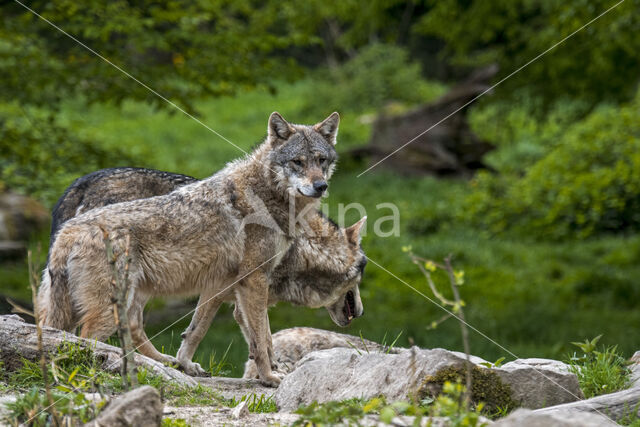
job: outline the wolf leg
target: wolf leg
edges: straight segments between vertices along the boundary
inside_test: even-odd
[[[256,364],[260,379],[265,385],[277,387],[281,380],[272,373],[269,355],[267,333],[268,324],[267,320],[268,296],[268,278],[263,272],[256,272],[240,283],[236,290],[236,304],[237,318],[241,319],[240,324],[249,346],[249,354]]]
[[[271,366],[272,372],[275,372],[278,367],[274,360],[272,337],[270,329],[268,314],[266,319],[267,331],[267,337],[269,360]],[[249,355],[249,360],[245,364],[245,370],[243,376],[245,378],[258,379],[259,377],[257,367],[253,359],[253,355]],[[248,342],[247,338],[248,334],[246,325],[243,323],[244,319],[238,310],[234,310],[234,316],[240,326],[243,333]]]
[[[113,306],[109,305],[98,310],[89,310],[83,317],[80,323],[83,325],[80,333],[80,337],[85,338],[95,339],[99,341],[104,341],[117,330],[114,319]]]
[[[193,376],[203,376],[208,373],[197,363],[192,361],[193,356],[198,346],[203,338],[206,334],[223,300],[214,298],[213,290],[201,294],[196,309],[189,326],[182,335],[183,340],[177,354],[177,358],[178,362],[185,372]]]
[[[164,354],[158,351],[145,333],[143,325],[143,310],[146,302],[146,298],[142,299],[136,299],[129,310],[129,320],[132,339],[136,350],[140,353],[150,358],[163,363],[179,365],[176,358],[172,356]]]

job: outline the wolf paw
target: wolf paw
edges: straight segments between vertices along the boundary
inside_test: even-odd
[[[202,368],[200,364],[195,362],[187,361],[189,362],[183,362],[180,364],[182,368],[185,373],[191,376],[209,376],[208,372]]]
[[[266,378],[260,378],[260,382],[264,385],[268,387],[272,387],[277,388],[281,382],[281,378],[275,375],[271,374],[266,376],[264,377]]]

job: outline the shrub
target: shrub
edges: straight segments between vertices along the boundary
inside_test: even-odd
[[[80,175],[102,168],[135,163],[133,159],[119,150],[105,150],[95,143],[81,138],[55,122],[51,117],[39,117],[35,113],[33,117],[16,120],[0,111],[0,187],[7,187],[34,196],[49,205],[53,204],[67,185]]]
[[[631,104],[621,107],[601,106],[562,135],[556,145],[522,176],[507,173],[498,176],[480,172],[471,184],[477,189],[466,200],[463,216],[472,222],[495,233],[510,229],[544,238],[560,239],[572,236],[585,238],[598,233],[640,230],[640,94]]]
[[[411,61],[406,50],[398,46],[381,44],[373,44],[363,48],[355,57],[339,67],[318,74],[319,80],[308,95],[304,109],[308,111],[317,111],[320,115],[331,109],[340,111],[363,112],[379,108],[389,101],[398,101],[410,104],[430,101],[444,93],[444,85],[427,81],[423,78],[420,64]]]

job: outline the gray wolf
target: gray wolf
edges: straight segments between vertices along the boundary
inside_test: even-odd
[[[313,237],[299,236],[270,276],[269,305],[281,301],[288,301],[295,304],[327,308],[333,321],[340,326],[347,326],[353,318],[361,316],[363,312],[357,280],[354,284],[357,270],[362,275],[366,261],[353,228],[342,230],[329,220],[319,214],[311,224],[314,229]],[[126,201],[166,194],[184,185],[196,182],[196,178],[184,175],[150,169],[125,167],[100,170],[77,179],[67,188],[54,207],[52,215],[51,246],[62,224],[79,214],[95,208]],[[197,337],[192,333],[190,347],[195,351],[194,341],[200,342],[208,327]],[[184,349],[180,356],[191,360],[190,350]],[[332,303],[326,303],[334,300],[336,291],[341,296]],[[216,311],[222,301],[217,301]],[[202,371],[195,365],[198,374]],[[213,303],[206,306],[214,307]]]
[[[82,324],[81,336],[104,339],[115,331],[111,310],[111,277],[104,253],[101,228],[108,230],[115,252],[122,254],[125,249],[125,241],[130,238],[131,263],[129,272],[132,288],[129,309],[134,340],[144,354],[154,353],[158,360],[167,360],[168,356],[160,354],[147,340],[141,327],[142,308],[149,298],[157,295],[200,294],[200,301],[176,359],[189,373],[198,370],[184,355],[192,353],[215,313],[214,305],[225,300],[234,301],[236,306],[234,313],[248,342],[250,356],[256,364],[260,378],[265,384],[276,385],[281,381],[271,371],[272,354],[268,326],[268,313],[270,276],[296,239],[310,231],[299,224],[317,222],[318,199],[324,192],[335,165],[335,145],[339,119],[336,113],[314,126],[294,125],[287,122],[276,112],[269,117],[268,135],[265,141],[249,155],[231,163],[219,172],[204,180],[185,185],[166,195],[113,204],[88,211],[67,221],[56,234],[43,280],[39,308],[43,324],[68,330]],[[245,218],[255,213],[255,199],[260,201],[275,227],[253,222],[244,223]],[[361,225],[340,232],[353,248]],[[307,291],[302,303],[320,302],[317,291]],[[298,297],[283,287],[281,293],[294,303]],[[333,303],[345,293],[332,291]],[[357,271],[353,283],[359,282],[362,271]],[[292,216],[303,221],[290,222]]]

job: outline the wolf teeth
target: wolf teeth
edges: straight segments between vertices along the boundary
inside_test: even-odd
[[[351,321],[353,318],[353,316],[348,316],[348,320]]]

